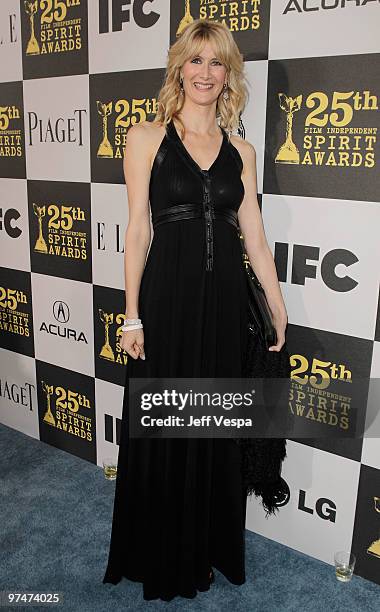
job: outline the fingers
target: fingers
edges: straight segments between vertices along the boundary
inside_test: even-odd
[[[138,357],[145,360],[144,342],[144,338],[143,334],[141,330],[137,330],[137,332],[135,332],[131,331],[124,331],[120,341],[120,346],[128,355],[134,359],[138,359]]]
[[[121,347],[127,354],[135,359],[137,359],[138,355],[138,352],[135,343],[132,343],[131,345],[125,341],[122,341],[121,343]]]
[[[122,347],[128,354],[129,355],[135,359],[141,358],[141,359],[145,360],[145,355],[143,343],[142,345],[140,345],[136,342],[135,342],[130,346]]]
[[[135,359],[137,359],[139,356],[139,349],[136,343],[133,343],[132,345],[125,348],[126,352],[128,353],[128,355]]]
[[[267,349],[270,351],[273,352],[279,352],[282,348],[285,343],[285,339],[284,335],[283,335],[279,337],[276,345],[273,345]]]
[[[145,360],[144,343],[139,343],[141,344],[135,343],[138,352],[141,359]]]

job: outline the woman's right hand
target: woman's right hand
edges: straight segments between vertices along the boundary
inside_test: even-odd
[[[140,329],[128,331],[123,331],[120,343],[121,348],[127,352],[130,356],[136,359],[140,356],[140,358],[145,360],[144,345],[144,336],[143,329]]]

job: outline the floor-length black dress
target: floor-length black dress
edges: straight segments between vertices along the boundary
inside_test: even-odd
[[[211,565],[222,572],[231,583],[241,586],[245,581],[245,525],[247,496],[241,480],[241,451],[232,439],[143,439],[129,438],[127,397],[129,377],[241,377],[247,338],[247,289],[238,233],[234,226],[216,215],[212,220],[212,234],[206,232],[205,216],[162,223],[156,227],[141,281],[139,300],[139,315],[143,321],[146,360],[128,358],[109,560],[103,582],[118,583],[122,577],[143,582],[143,599],[162,599],[168,601],[177,595],[190,598],[209,588],[209,573]],[[189,203],[204,207],[206,185],[214,209],[228,208],[237,211],[244,197],[244,188],[241,178],[243,163],[238,152],[221,128],[223,140],[217,157],[208,170],[202,170],[187,150],[171,120],[154,160],[150,182],[150,202],[153,220],[168,207]]]

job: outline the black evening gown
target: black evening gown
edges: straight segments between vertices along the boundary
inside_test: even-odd
[[[103,582],[117,584],[123,577],[143,583],[143,597],[147,600],[159,598],[168,601],[177,595],[191,599],[200,591],[209,590],[209,568],[216,567],[232,584],[241,585],[245,582],[245,527],[247,495],[241,475],[241,450],[233,439],[129,439],[127,398],[129,377],[242,377],[247,338],[247,289],[238,233],[234,226],[219,218],[213,218],[213,269],[207,269],[207,241],[205,237],[205,217],[163,223],[155,231],[141,281],[139,300],[139,315],[143,321],[146,360],[128,358],[109,558]],[[155,157],[150,180],[150,201],[152,216],[169,206],[191,202],[202,206],[205,180],[210,187],[211,200],[215,208],[226,207],[237,211],[244,197],[244,188],[241,178],[242,161],[239,154],[222,129],[223,140],[217,157],[208,170],[202,170],[184,146],[171,121]]]

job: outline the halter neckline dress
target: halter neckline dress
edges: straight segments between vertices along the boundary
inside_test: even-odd
[[[109,559],[103,582],[117,584],[123,577],[143,583],[143,598],[169,601],[177,596],[192,598],[200,591],[209,590],[209,568],[215,567],[234,585],[245,583],[245,527],[247,494],[241,477],[241,451],[232,439],[192,438],[143,439],[129,438],[128,415],[128,382],[130,377],[242,377],[247,338],[247,290],[239,236],[234,221],[244,196],[244,188],[241,178],[243,163],[239,153],[221,127],[223,137],[218,155],[207,171],[201,169],[187,150],[171,120],[153,162],[149,187],[149,194],[154,233],[140,285],[139,311],[144,327],[145,360],[129,358],[127,364]]]

